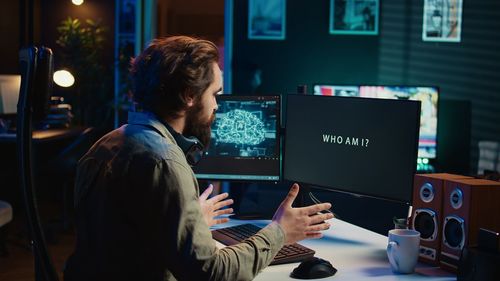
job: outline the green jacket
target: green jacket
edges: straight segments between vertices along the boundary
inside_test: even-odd
[[[199,192],[198,183],[182,151],[164,125],[151,114],[131,112],[129,116],[129,123],[107,134],[96,143],[79,162],[76,179],[75,196],[77,240],[75,251],[68,260],[65,270],[65,280],[250,280],[271,262],[284,243],[284,233],[276,223],[270,224],[254,236],[237,245],[217,249],[209,228],[204,219],[198,202]]]

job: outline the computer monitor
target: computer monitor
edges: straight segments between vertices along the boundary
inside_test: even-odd
[[[284,166],[284,179],[345,192],[387,199],[407,203],[411,202],[413,177],[416,167],[420,109],[420,101],[364,98],[331,97],[308,95],[288,95],[285,133]]]
[[[313,89],[314,91],[314,95],[333,96],[359,96],[359,86],[333,85],[314,85]]]
[[[435,159],[437,155],[436,149],[437,147],[437,115],[439,91],[437,87],[405,86],[354,86],[332,85],[314,85],[314,95],[337,96],[370,97],[373,98],[399,99],[420,100],[421,104],[420,133],[418,155],[419,158]]]
[[[17,110],[17,104],[20,90],[21,80],[21,75],[0,75],[0,115],[16,114]]]
[[[211,142],[201,161],[193,169],[198,179],[218,180],[255,181],[279,181],[281,177],[281,158],[280,153],[281,149],[280,134],[280,96],[248,96],[222,95],[217,98],[218,108],[215,121],[212,126]]]

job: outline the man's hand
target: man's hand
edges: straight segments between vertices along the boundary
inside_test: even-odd
[[[307,238],[321,238],[322,234],[320,231],[328,229],[330,225],[326,220],[333,218],[333,214],[330,213],[322,214],[318,212],[327,210],[331,207],[331,203],[322,203],[300,208],[293,208],[292,204],[299,192],[299,185],[295,183],[293,185],[285,199],[281,203],[273,217],[273,223],[278,223],[285,233],[285,244],[291,244]]]
[[[213,186],[211,183],[208,188],[200,195],[199,200],[200,206],[205,220],[209,226],[211,226],[228,222],[230,218],[223,218],[215,219],[215,217],[225,214],[230,214],[234,211],[232,208],[222,209],[224,207],[233,204],[233,200],[231,199],[223,200],[228,197],[228,193],[223,193],[215,196],[209,199],[207,199],[213,190]]]

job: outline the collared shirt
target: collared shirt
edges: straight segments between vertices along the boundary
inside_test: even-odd
[[[272,223],[250,238],[239,244],[218,249],[203,217],[199,202],[199,187],[193,172],[173,137],[164,125],[151,114],[131,112],[127,124],[107,134],[96,143],[79,162],[76,179],[75,198],[77,238],[75,252],[68,260],[65,272],[65,280],[235,280],[250,280],[272,261],[284,242],[284,233],[278,224]]]

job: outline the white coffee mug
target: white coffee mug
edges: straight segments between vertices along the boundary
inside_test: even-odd
[[[418,259],[420,239],[420,234],[418,231],[405,229],[394,229],[389,231],[388,240],[387,253],[392,270],[397,273],[403,273],[405,274],[414,272],[415,267]]]

